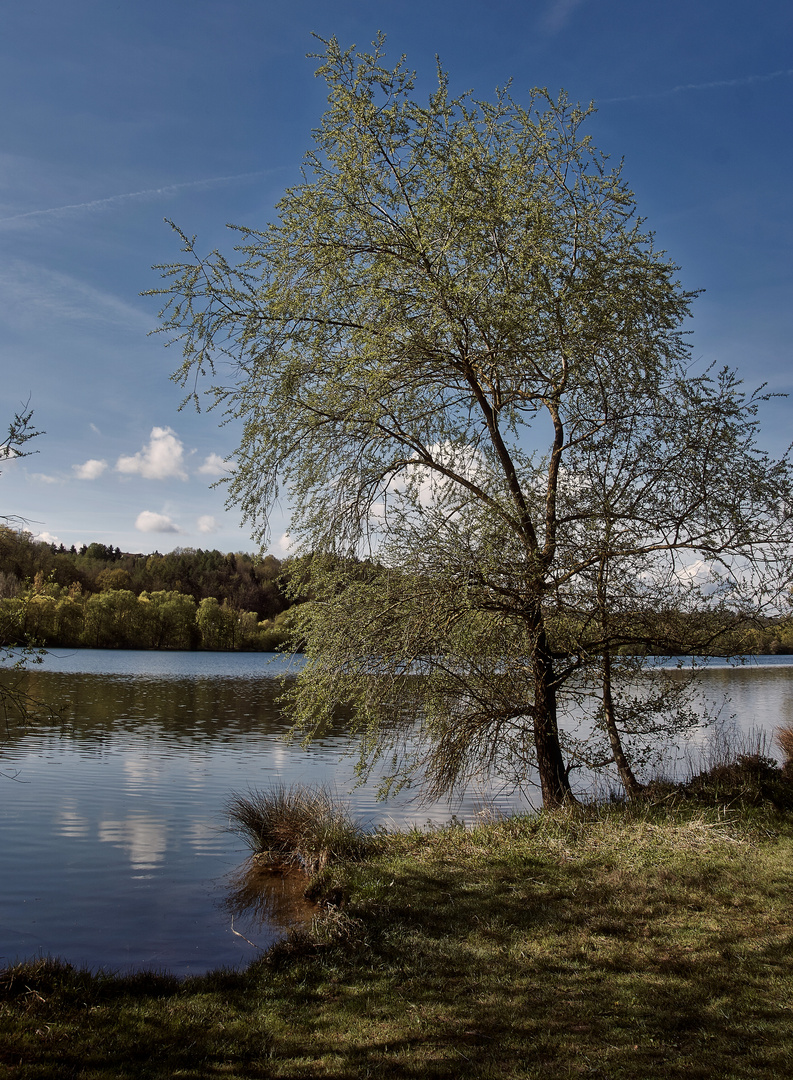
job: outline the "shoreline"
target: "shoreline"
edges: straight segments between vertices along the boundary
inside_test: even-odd
[[[582,1070],[605,1077],[776,1077],[786,1074],[793,1058],[793,979],[789,900],[793,883],[793,815],[762,800],[755,806],[748,797],[716,805],[694,798],[621,806],[607,804],[492,821],[486,824],[384,833],[368,855],[329,863],[309,881],[321,911],[309,930],[295,930],[247,968],[179,979],[146,970],[127,976],[81,972],[48,958],[0,972],[0,1074],[16,1078],[172,1076],[288,1077],[443,1076],[560,1078]]]

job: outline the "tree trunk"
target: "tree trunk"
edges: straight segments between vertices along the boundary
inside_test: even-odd
[[[611,676],[611,657],[609,649],[605,649],[603,656],[602,700],[604,718],[614,760],[626,792],[631,799],[636,798],[642,790],[642,786],[637,780],[624,753],[620,735],[617,727],[612,695]]]
[[[571,788],[560,745],[556,711],[556,689],[553,683],[553,660],[548,650],[545,632],[542,628],[538,635],[533,661],[535,686],[534,739],[544,807],[549,810],[576,801]]]

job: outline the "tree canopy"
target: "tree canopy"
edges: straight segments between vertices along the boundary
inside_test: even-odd
[[[571,797],[570,770],[589,756],[559,722],[572,696],[592,694],[591,711],[609,759],[619,764],[623,735],[641,735],[640,704],[613,692],[622,652],[700,649],[726,626],[777,603],[789,573],[790,469],[787,460],[772,461],[755,446],[758,394],[746,396],[733,372],[693,374],[684,326],[694,298],[642,222],[619,165],[612,165],[585,133],[592,110],[536,89],[522,105],[504,88],[490,101],[451,95],[444,71],[426,105],[417,100],[416,79],[404,62],[385,67],[382,36],[367,54],[325,41],[318,74],[327,81],[329,104],[306,157],[302,182],[284,192],[274,221],[262,229],[239,228],[238,263],[217,252],[204,257],[179,229],[187,259],[165,268],[163,324],[183,346],[185,360],[176,375],[197,396],[198,378],[209,374],[212,402],[243,423],[229,494],[264,540],[272,507],[283,494],[292,509],[292,535],[311,559],[311,602],[300,607],[309,660],[290,696],[297,728],[310,737],[344,706],[360,739],[363,766],[385,756],[398,783],[418,768],[433,791],[447,791],[470,774],[496,770],[519,780],[535,764],[547,806]]]

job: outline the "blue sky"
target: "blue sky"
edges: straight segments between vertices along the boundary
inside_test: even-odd
[[[696,303],[692,342],[697,360],[735,365],[751,388],[764,381],[773,392],[791,392],[793,199],[793,4],[776,0],[748,3],[725,0],[405,0],[382,3],[249,0],[138,0],[125,4],[101,0],[9,0],[0,13],[0,419],[2,426],[28,397],[45,435],[35,442],[40,453],[2,466],[0,513],[24,517],[31,531],[70,545],[96,540],[130,551],[168,551],[177,546],[254,549],[236,511],[224,509],[224,492],[210,487],[235,444],[233,428],[218,428],[216,416],[179,410],[181,390],[168,379],[180,356],[155,334],[157,302],[139,293],[158,284],[150,265],[178,259],[178,242],[162,219],[171,217],[205,249],[233,246],[224,224],[263,225],[285,186],[294,181],[325,103],[324,84],[313,76],[311,32],[365,47],[382,28],[394,59],[404,52],[429,93],[438,53],[455,90],[488,97],[510,77],[518,100],[535,84],[599,106],[590,130],[596,145],[624,163],[642,215],[680,269],[684,286],[707,290]],[[761,443],[780,454],[793,436],[792,401],[778,398],[763,412]],[[270,549],[280,555],[288,522],[276,512]]]

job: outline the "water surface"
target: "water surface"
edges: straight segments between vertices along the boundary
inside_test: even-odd
[[[297,898],[301,882],[272,876],[260,880],[257,905],[246,907],[246,880],[239,875],[248,851],[229,827],[223,808],[230,793],[277,783],[324,783],[348,800],[356,817],[367,825],[448,820],[453,813],[470,820],[487,803],[504,812],[531,802],[509,793],[471,789],[458,804],[416,805],[410,792],[387,804],[377,802],[375,783],[356,788],[349,743],[341,727],[305,749],[284,742],[287,725],[275,701],[286,659],[265,654],[166,653],[79,650],[53,652],[30,675],[30,689],[39,699],[64,707],[62,721],[9,727],[0,746],[0,967],[19,958],[51,954],[95,968],[124,969],[148,966],[185,974],[247,963],[290,925],[311,913]],[[699,679],[714,713],[727,693],[732,700],[726,711],[742,726],[771,732],[779,722],[793,722],[793,670],[789,658],[768,657],[738,668],[713,664]],[[706,746],[708,729],[694,733],[693,746]],[[669,750],[669,772],[681,752]]]
[[[29,691],[39,700],[64,708],[61,721],[9,727],[0,747],[0,967],[19,958],[51,954],[95,968],[124,969],[149,966],[184,974],[250,962],[296,919],[306,918],[306,906],[292,902],[298,883],[272,876],[264,903],[246,914],[241,908],[238,872],[249,851],[230,827],[223,808],[230,794],[280,783],[324,784],[349,801],[357,818],[367,825],[448,820],[454,811],[470,817],[482,806],[484,795],[472,789],[461,803],[417,807],[410,791],[386,805],[377,801],[375,783],[356,788],[350,744],[342,728],[304,748],[284,742],[287,725],[275,701],[281,689],[276,677],[288,667],[286,659],[266,654],[165,653],[80,650],[50,653],[29,675]],[[505,810],[515,801],[496,797],[495,803]]]

